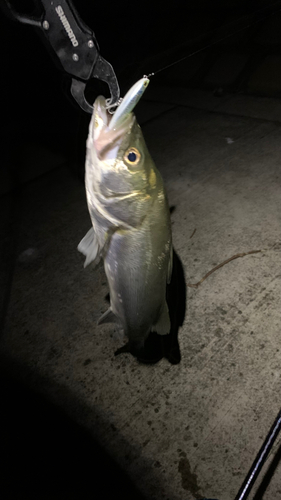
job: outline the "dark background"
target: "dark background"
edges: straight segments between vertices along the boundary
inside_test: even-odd
[[[230,45],[240,53],[249,52],[255,61],[262,56],[267,49],[256,40],[257,33],[262,29],[267,17],[275,11],[279,17],[280,2],[266,0],[176,1],[160,4],[146,0],[134,3],[128,0],[117,2],[90,2],[85,0],[75,1],[75,5],[83,20],[94,32],[100,46],[101,55],[113,65],[119,81],[122,96],[131,85],[145,73],[155,72],[174,61],[210,44],[205,53],[203,68],[190,78],[188,71],[188,59],[168,70],[163,71],[153,77],[155,84],[181,85],[202,88],[208,88],[204,79],[204,72],[218,54]],[[57,69],[33,27],[8,20],[1,12],[0,30],[2,41],[2,76],[1,80],[2,96],[2,122],[4,126],[3,147],[15,147],[21,142],[32,138],[72,153],[74,145],[79,152],[81,139],[84,147],[89,117],[78,109],[68,97],[69,80]],[[30,13],[35,9],[32,0],[13,0],[13,5],[22,12]],[[108,87],[95,80],[91,86],[93,98],[100,93],[108,93]],[[243,31],[216,45],[212,45],[217,40],[252,24]],[[244,91],[240,81],[239,91]],[[232,87],[229,91],[238,91]],[[279,51],[279,44],[275,50]]]

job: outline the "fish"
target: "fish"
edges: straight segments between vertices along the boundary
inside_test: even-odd
[[[109,322],[115,322],[128,339],[129,350],[133,354],[140,353],[150,332],[155,332],[160,335],[169,334],[171,324],[166,299],[166,286],[171,280],[173,261],[172,235],[169,206],[163,180],[148,150],[140,127],[132,110],[116,121],[114,127],[110,127],[111,117],[106,108],[106,100],[102,95],[95,100],[94,108],[89,127],[86,152],[85,178],[86,198],[92,227],[78,245],[78,250],[86,257],[84,267],[90,264],[96,265],[102,258],[109,287],[110,307],[98,321],[98,325]]]
[[[183,265],[179,256],[174,249],[173,252],[173,267],[171,280],[166,289],[166,298],[168,306],[171,325],[169,335],[159,335],[155,332],[150,332],[144,343],[144,348],[136,354],[138,362],[148,364],[153,364],[157,363],[164,357],[172,364],[178,364],[181,360],[181,355],[178,337],[179,328],[183,326],[186,312],[186,285]],[[126,344],[115,351],[115,356],[125,352],[131,352],[129,344]],[[108,293],[105,299],[109,302],[110,298]]]

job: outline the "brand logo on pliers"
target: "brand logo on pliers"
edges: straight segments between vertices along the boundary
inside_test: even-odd
[[[73,46],[76,47],[78,46],[78,42],[75,36],[67,19],[61,6],[60,5],[55,9],[69,38]]]

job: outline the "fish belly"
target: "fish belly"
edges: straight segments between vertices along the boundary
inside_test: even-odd
[[[152,328],[157,331],[157,323],[161,330],[157,333],[169,333],[170,325],[166,297],[166,288],[171,240],[169,226],[165,227],[164,234],[156,231],[148,225],[140,230],[116,231],[112,236],[108,250],[104,260],[104,264],[110,290],[111,306],[112,311],[124,330],[125,335],[132,341],[143,342]]]

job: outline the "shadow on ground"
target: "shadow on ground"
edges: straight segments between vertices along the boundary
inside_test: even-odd
[[[70,500],[93,497],[96,493],[103,498],[114,498],[118,491],[118,497],[125,499],[145,500],[121,469],[92,437],[89,432],[69,418],[65,413],[41,395],[33,390],[13,372],[2,366],[0,370],[0,386],[1,408],[0,423],[2,432],[1,443],[1,454],[3,461],[0,476],[0,495],[2,500],[34,499],[47,500]]]

